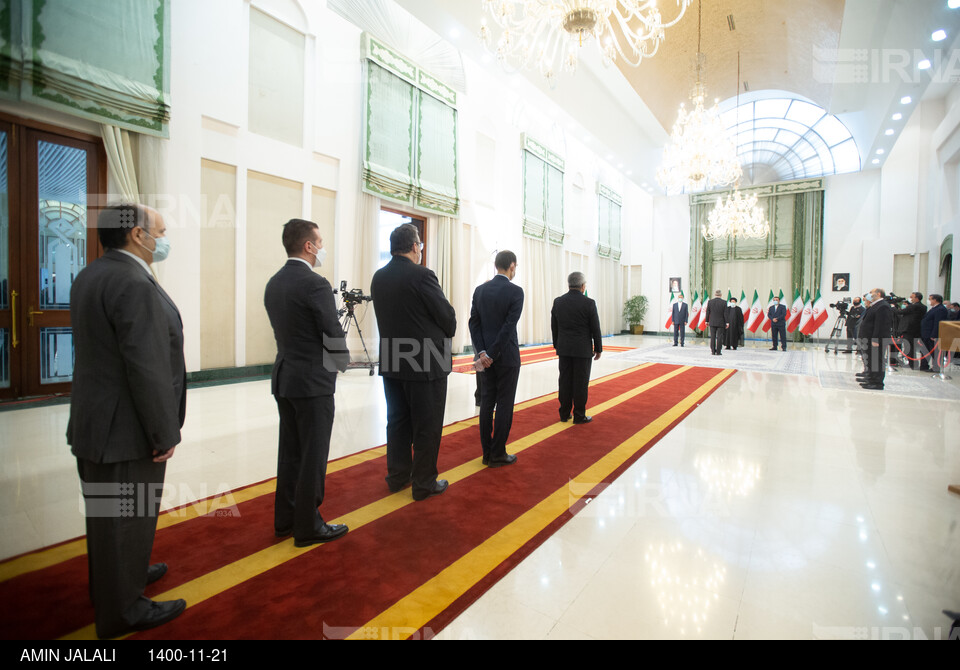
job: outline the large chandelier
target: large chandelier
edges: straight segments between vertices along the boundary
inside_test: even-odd
[[[769,234],[769,225],[762,211],[758,206],[758,197],[754,194],[744,196],[737,187],[724,201],[722,196],[718,197],[716,207],[708,214],[708,225],[701,226],[703,238],[707,241],[713,241],[724,238],[757,239],[765,239]]]
[[[680,106],[677,121],[673,127],[669,144],[665,147],[662,164],[657,173],[658,184],[670,194],[704,190],[709,186],[713,188],[730,185],[742,177],[742,168],[739,161],[736,143],[727,131],[720,118],[719,108],[716,99],[712,107],[706,108],[706,89],[701,79],[705,58],[700,49],[700,26],[698,22],[698,52],[696,58],[696,83],[691,95],[692,109],[688,110],[683,102]],[[702,0],[700,7],[702,16]]]
[[[552,84],[560,68],[572,74],[577,70],[580,46],[594,39],[605,66],[621,57],[626,64],[634,67],[655,54],[664,38],[665,29],[673,26],[680,20],[691,0],[674,0],[678,8],[677,15],[665,24],[654,0],[483,0],[483,6],[502,31],[496,46],[496,55],[502,66],[511,69],[536,69]],[[479,38],[489,48],[492,32],[483,19]]]

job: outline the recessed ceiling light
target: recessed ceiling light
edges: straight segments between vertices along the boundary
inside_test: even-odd
[[[931,61],[928,59],[923,59],[925,60],[921,60],[918,64],[918,69],[921,70],[926,70],[931,68]]]
[[[876,152],[877,155],[883,155],[885,152],[885,150],[881,148],[882,149],[878,149]]]
[[[890,136],[891,136],[894,134],[894,130],[892,129],[888,129],[885,131],[885,135]]]
[[[880,159],[876,158],[872,160],[872,164],[876,165],[880,163]]]
[[[897,121],[901,120],[902,118],[902,114],[900,113],[896,113],[892,116],[892,120]]]
[[[953,9],[960,7],[960,0],[948,0],[948,8]]]
[[[903,105],[908,105],[912,103],[912,98],[909,96],[905,96],[901,98],[900,103]],[[957,1],[960,2],[960,0]]]
[[[939,42],[945,40],[947,36],[946,30],[939,29],[931,35],[931,39],[936,42]]]

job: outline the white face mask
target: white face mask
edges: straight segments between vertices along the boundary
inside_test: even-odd
[[[315,260],[313,266],[315,268],[321,267],[326,259],[327,254],[327,250],[324,248],[319,248],[317,252],[314,255]]]
[[[171,247],[168,237],[163,237],[157,238],[144,231],[146,235],[152,238],[155,242],[155,246],[153,250],[148,249],[145,245],[140,245],[145,249],[151,252],[152,256],[152,262],[163,262],[169,255]]]

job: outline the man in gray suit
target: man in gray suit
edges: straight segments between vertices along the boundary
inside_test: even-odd
[[[596,302],[586,296],[586,278],[582,272],[573,272],[568,277],[568,293],[555,299],[551,313],[552,342],[558,357],[559,372],[558,393],[560,421],[567,422],[572,415],[574,424],[590,423],[593,419],[586,415],[590,374],[593,360],[599,360],[602,352],[602,335]]]
[[[169,251],[163,219],[156,211],[135,204],[105,207],[97,221],[98,236],[106,253],[78,274],[71,291],[71,318],[75,348],[75,364],[67,440],[76,459],[85,501],[90,592],[95,611],[96,632],[103,639],[158,626],[182,614],[187,604],[182,600],[156,602],[143,597],[144,586],[162,577],[168,568],[164,563],[149,565],[167,462],[180,440],[185,413],[186,385],[182,322],[176,306],[154,278],[148,264],[165,259]]]

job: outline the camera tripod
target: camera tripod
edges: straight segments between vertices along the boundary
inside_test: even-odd
[[[338,311],[338,315],[341,319],[341,326],[344,333],[345,341],[352,324],[355,327],[358,334],[365,354],[366,362],[352,362],[348,364],[348,369],[369,368],[369,375],[373,377],[377,363],[371,360],[370,356],[364,341],[358,320],[355,314],[355,304],[344,300],[344,307]]]
[[[845,337],[845,333],[847,318],[847,312],[839,314],[835,323],[829,339],[825,347],[825,353],[829,353],[832,344],[835,355],[839,353],[854,353],[858,351],[859,347],[855,340],[851,341]],[[840,346],[841,339],[846,341],[845,348],[841,351]]]

